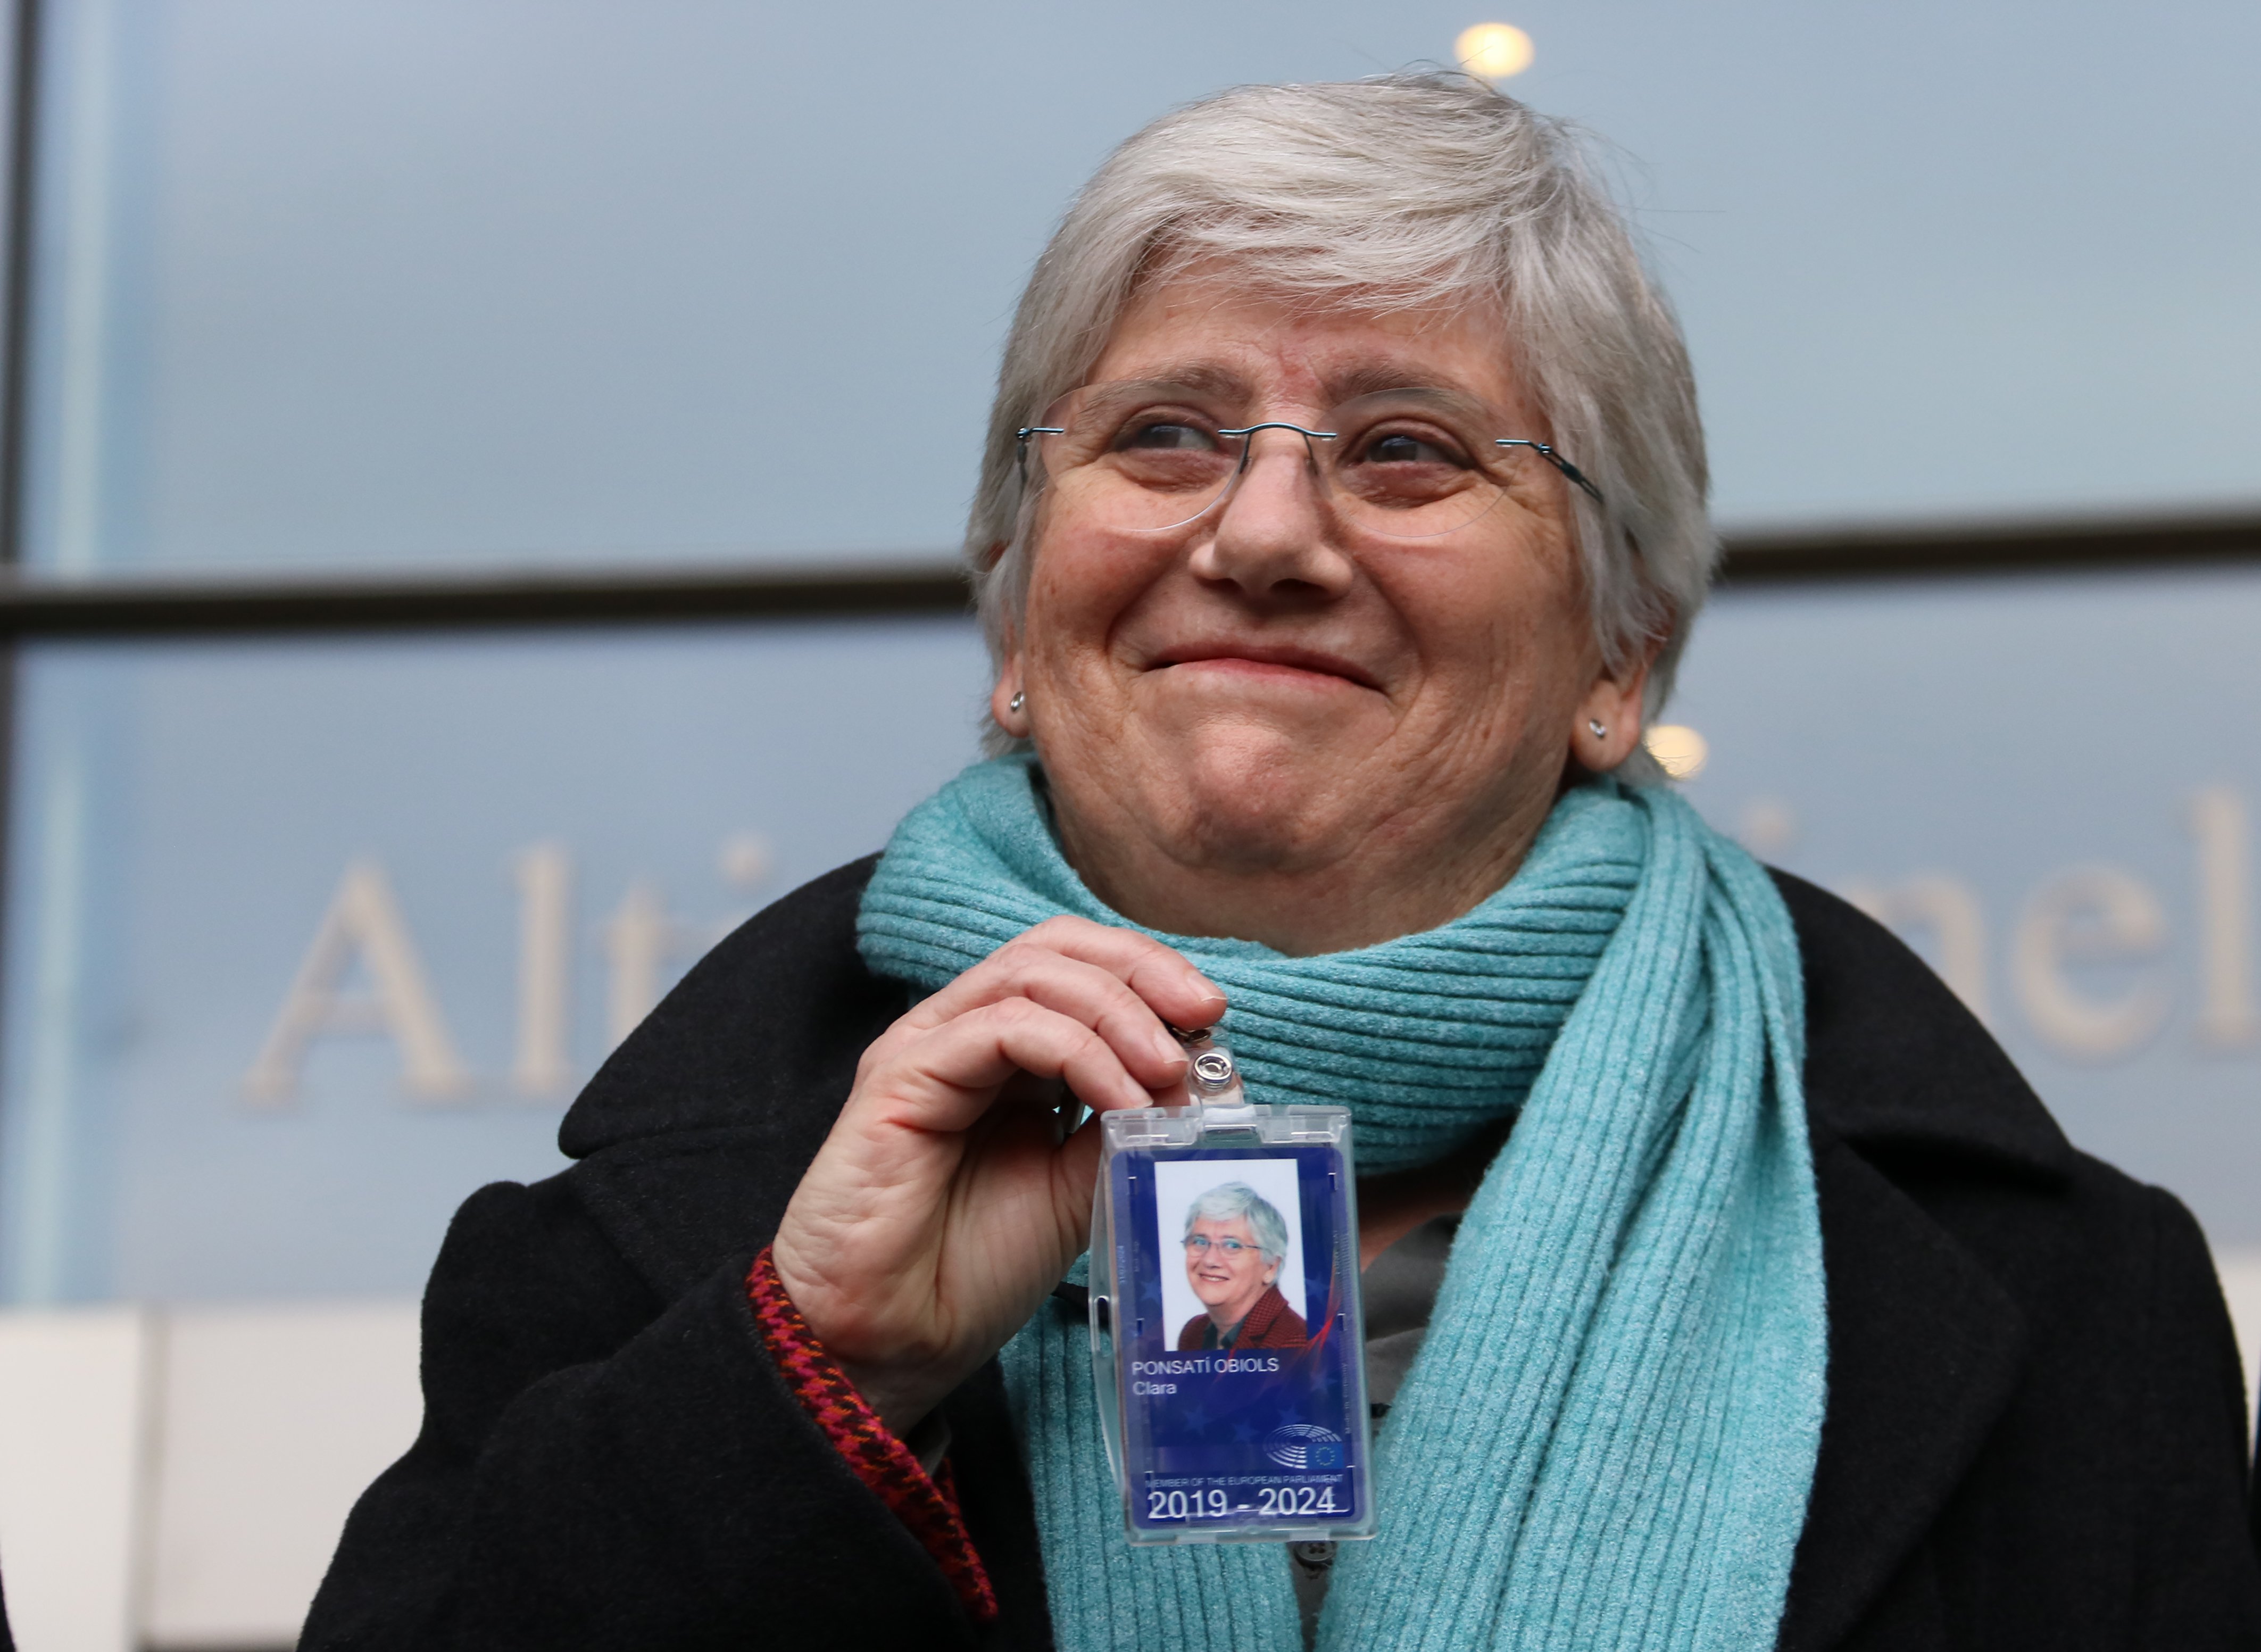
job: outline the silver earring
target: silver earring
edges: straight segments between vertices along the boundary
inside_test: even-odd
[[[1607,737],[1608,730],[1605,725],[1598,720],[1590,718],[1587,726],[1596,738],[1604,739]]]
[[[1016,715],[1023,710],[1025,700],[1025,693],[1017,691],[1008,702],[1008,711]]]

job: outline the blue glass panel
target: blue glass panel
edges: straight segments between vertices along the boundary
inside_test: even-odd
[[[2218,1245],[2261,1246],[2261,568],[2239,571],[1852,585],[1730,595],[1704,618],[1672,715],[1706,738],[1709,759],[1689,792],[1712,819],[1790,869],[1859,897],[1884,914],[1976,1003],[2077,1144],[2178,1192],[2195,1208]]]
[[[1185,15],[1011,0],[965,8],[892,0],[849,7],[507,0],[46,0],[30,490],[32,561],[53,568],[901,554],[956,541],[1004,323],[1029,263],[1073,188],[1113,144],[1171,104],[1243,81],[1346,77],[1450,55],[1472,12],[1444,0],[1261,0]],[[2261,10],[2211,0],[2161,0],[2131,29],[2119,12],[2044,0],[1923,0],[1890,12],[1776,0],[1728,8],[1605,7],[1539,0],[1517,12],[1538,54],[1512,90],[1606,133],[1691,333],[1727,520],[1844,518],[2253,500],[2261,349],[2250,294],[2261,219],[2241,211],[2261,129],[2245,67],[2261,55]]]
[[[557,1168],[554,1138],[565,1101],[662,988],[726,928],[800,880],[881,846],[900,814],[971,758],[986,669],[971,622],[940,620],[554,639],[35,650],[25,669],[23,782],[14,822],[4,1113],[0,1126],[0,1293],[11,1301],[413,1293],[454,1205],[481,1182]]]

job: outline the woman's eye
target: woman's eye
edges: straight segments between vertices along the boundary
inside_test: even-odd
[[[1214,438],[1206,431],[1190,425],[1165,422],[1155,422],[1137,427],[1127,432],[1118,443],[1119,449],[1152,450],[1209,450],[1216,446]]]
[[[1393,433],[1382,435],[1369,444],[1365,456],[1368,463],[1386,464],[1445,464],[1458,465],[1463,463],[1458,455],[1441,445],[1409,434]]]

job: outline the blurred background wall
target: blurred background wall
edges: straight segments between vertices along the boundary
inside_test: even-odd
[[[1514,25],[1532,48],[1510,90],[1590,126],[1689,327],[1711,431],[1731,579],[1698,629],[1666,752],[1715,822],[1892,922],[1991,1024],[2078,1143],[2183,1196],[2261,1331],[2261,921],[2253,873],[2261,786],[2261,111],[2247,87],[2261,12],[2230,0],[1873,4],[1253,0],[1230,8],[591,0],[17,0],[0,602],[11,693],[0,1058],[0,1570],[29,1652],[287,1646],[353,1495],[414,1433],[414,1297],[454,1205],[481,1182],[554,1171],[556,1122],[578,1086],[704,945],[771,897],[882,842],[900,812],[971,758],[985,665],[949,576],[1003,328],[1021,279],[1072,190],[1111,146],[1168,105],[1240,81],[1345,77],[1455,56],[1471,25]]]

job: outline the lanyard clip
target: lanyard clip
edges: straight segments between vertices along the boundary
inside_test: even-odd
[[[1188,1104],[1202,1111],[1246,1109],[1249,1105],[1244,1093],[1238,1067],[1228,1049],[1214,1041],[1212,1028],[1185,1030],[1164,1024],[1186,1049],[1190,1060],[1186,1082]]]

